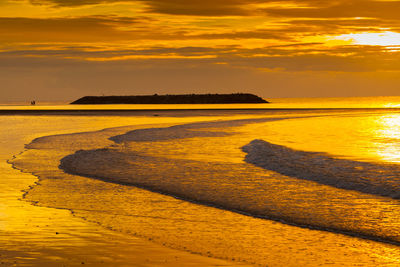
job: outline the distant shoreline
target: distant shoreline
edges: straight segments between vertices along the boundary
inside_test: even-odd
[[[192,108],[174,109],[95,109],[0,109],[0,116],[26,115],[31,116],[39,116],[43,115],[50,116],[65,116],[69,115],[80,116],[129,116],[134,115],[147,116],[151,115],[156,116],[167,116],[173,114],[182,116],[186,115],[189,116],[193,116],[194,114],[201,115],[213,113],[229,112],[231,114],[238,113],[236,114],[260,113],[281,111],[296,112],[323,111],[370,111],[393,111],[398,112],[400,108],[331,108],[326,108],[214,108],[196,109]]]
[[[253,94],[238,93],[236,94],[193,94],[171,95],[156,95],[158,94],[150,95],[122,96],[85,96],[70,103],[71,104],[237,104],[241,103],[245,104],[252,103],[269,103],[269,102],[260,97]]]

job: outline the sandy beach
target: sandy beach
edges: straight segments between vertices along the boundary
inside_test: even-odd
[[[68,122],[59,125],[60,119],[53,117],[9,117],[1,116],[1,125],[11,125],[7,131],[2,131],[0,138],[1,149],[0,154],[0,171],[2,175],[0,182],[0,235],[2,241],[0,245],[0,265],[5,266],[76,266],[80,265],[91,266],[234,266],[243,264],[206,257],[183,251],[171,249],[146,240],[107,229],[98,225],[76,217],[69,210],[40,207],[23,199],[23,193],[38,181],[37,176],[14,169],[7,161],[24,150],[24,144],[29,143],[33,138],[45,135],[65,133],[78,131],[99,130],[103,128],[133,123],[137,123],[137,118],[133,120],[127,118],[124,123],[116,122],[115,118],[68,118]]]
[[[293,127],[313,127],[315,119],[320,123],[333,116],[319,111],[315,114],[294,112],[274,112],[262,114],[251,111],[231,114],[206,111],[193,117],[187,110],[174,115],[169,112],[159,114],[123,115],[41,115],[0,116],[0,121],[8,130],[1,133],[1,171],[4,177],[0,181],[0,233],[5,241],[0,244],[0,260],[7,266],[74,266],[84,264],[94,266],[297,266],[333,265],[350,266],[358,265],[367,266],[385,265],[394,267],[400,260],[400,253],[397,245],[344,234],[339,231],[323,230],[337,222],[348,229],[365,233],[393,235],[397,216],[396,201],[340,189],[317,183],[289,177],[245,163],[245,151],[239,149],[261,135],[277,143],[290,139]],[[257,216],[238,210],[241,206],[256,214],[262,212],[292,216],[319,225],[321,229]],[[77,175],[59,164],[66,158],[83,153],[89,155],[68,166],[89,172],[83,175]],[[373,204],[378,209],[366,215],[365,210]],[[379,221],[383,209],[390,217],[384,221]],[[341,121],[349,115],[338,112]],[[274,126],[278,129],[281,135],[274,134]],[[133,187],[136,178],[142,183]],[[337,213],[345,216],[338,221]],[[112,153],[105,158],[101,153]],[[173,191],[160,193],[165,188]],[[207,200],[217,203],[211,206]]]

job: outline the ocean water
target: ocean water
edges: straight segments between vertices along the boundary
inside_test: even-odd
[[[184,110],[171,112],[145,113],[129,126],[109,128],[99,131],[38,137],[26,146],[27,150],[12,161],[14,167],[38,176],[41,180],[24,195],[25,199],[44,206],[70,210],[77,216],[116,231],[141,237],[166,246],[207,256],[260,265],[283,266],[336,264],[353,266],[396,265],[400,264],[400,164],[400,110],[396,109],[400,98],[382,98],[338,99],[309,99],[303,103],[298,100],[291,102],[287,99],[266,110],[209,110],[198,111]],[[129,115],[132,122],[135,115],[122,114],[120,120]]]
[[[7,163],[8,159],[24,150],[24,144],[29,143],[33,139],[41,136],[89,131],[97,131],[103,128],[142,123],[148,121],[147,117],[91,116],[56,116],[52,115],[32,116],[16,116],[0,116],[0,124],[3,128],[0,132],[0,261],[2,266],[79,266],[83,263],[87,266],[157,266],[161,265],[176,266],[234,266],[243,264],[194,255],[184,251],[178,251],[167,248],[153,242],[115,231],[107,230],[101,225],[83,220],[73,215],[70,210],[49,208],[44,206],[45,202],[35,204],[23,200],[22,194],[32,186],[39,182],[35,176],[28,172],[22,173]],[[40,165],[31,167],[36,171],[41,170]],[[158,118],[159,122],[166,119]]]

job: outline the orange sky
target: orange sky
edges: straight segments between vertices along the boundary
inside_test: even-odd
[[[283,1],[245,0],[9,0],[0,0],[0,102],[31,100],[71,100],[84,95],[118,94],[211,93],[249,92],[268,97],[400,95],[400,1],[384,0],[305,0]]]

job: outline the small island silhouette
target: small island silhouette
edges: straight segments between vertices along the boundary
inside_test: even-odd
[[[234,94],[193,94],[171,95],[160,95],[156,94],[152,95],[119,96],[85,96],[77,100],[70,103],[71,104],[222,104],[245,103],[269,103],[269,102],[254,94],[242,93],[236,93]]]

